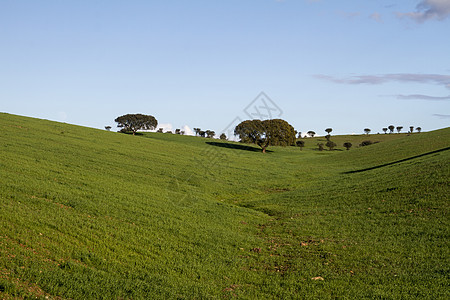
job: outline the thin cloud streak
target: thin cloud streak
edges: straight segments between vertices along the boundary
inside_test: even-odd
[[[416,7],[416,11],[403,13],[399,12],[396,13],[398,18],[410,18],[418,23],[422,23],[426,21],[436,19],[440,21],[445,19],[450,16],[450,1],[446,0],[424,0],[419,2],[419,3]]]
[[[396,95],[397,99],[404,100],[420,100],[435,101],[450,100],[450,95],[441,97],[439,96],[431,96],[419,94],[414,94],[410,95]]]
[[[450,75],[430,74],[421,74],[401,73],[398,74],[369,75],[363,75],[353,76],[346,78],[339,78],[327,75],[320,74],[312,75],[316,78],[329,81],[340,84],[381,84],[391,82],[405,82],[426,83],[430,83],[439,85],[443,85],[450,89]]]
[[[443,119],[450,119],[450,115],[440,114],[433,114],[434,117],[437,117]]]

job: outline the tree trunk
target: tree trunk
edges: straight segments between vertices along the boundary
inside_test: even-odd
[[[266,153],[266,148],[264,148],[266,147],[262,148],[262,153]]]

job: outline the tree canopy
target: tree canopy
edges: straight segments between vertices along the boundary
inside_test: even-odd
[[[248,143],[252,143],[256,144],[262,148],[262,152],[265,153],[268,146],[283,146],[294,145],[296,139],[294,128],[287,122],[281,119],[273,119],[269,120],[247,120],[242,122],[236,126],[234,133],[239,136],[241,142]]]
[[[129,131],[133,132],[133,136],[139,130],[150,130],[155,129],[158,123],[156,119],[152,115],[134,114],[127,114],[114,119],[118,123],[117,127],[122,128],[122,132],[129,132]]]

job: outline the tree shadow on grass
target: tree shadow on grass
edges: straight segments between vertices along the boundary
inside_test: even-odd
[[[262,153],[262,149],[260,148],[250,146],[246,145],[237,144],[233,143],[221,142],[206,142],[206,144],[213,146],[224,148],[228,148],[231,149],[249,151],[254,152],[258,152]],[[269,153],[274,151],[268,150],[266,148],[266,153]]]
[[[448,148],[445,148],[433,151],[418,155],[403,159],[389,163],[384,164],[376,166],[358,170],[343,172],[343,174],[350,174],[364,172],[372,170],[377,169],[388,166],[408,161],[425,156],[427,156],[433,154],[434,154],[445,151],[450,150],[450,147],[446,147]]]

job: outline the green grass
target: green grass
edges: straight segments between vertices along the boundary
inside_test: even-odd
[[[256,147],[195,137],[150,133],[134,136],[0,113],[0,296],[7,299],[37,297],[84,299],[89,298],[187,298],[299,299],[362,298],[398,299],[402,298],[449,299],[449,224],[448,217],[450,128],[419,134],[386,134],[363,136],[331,136],[338,145],[338,151],[316,151],[321,138],[305,139],[306,147],[271,147],[272,152],[263,155]],[[380,142],[366,147],[356,147],[363,139]],[[343,150],[342,144],[348,140],[355,146],[349,151]]]

